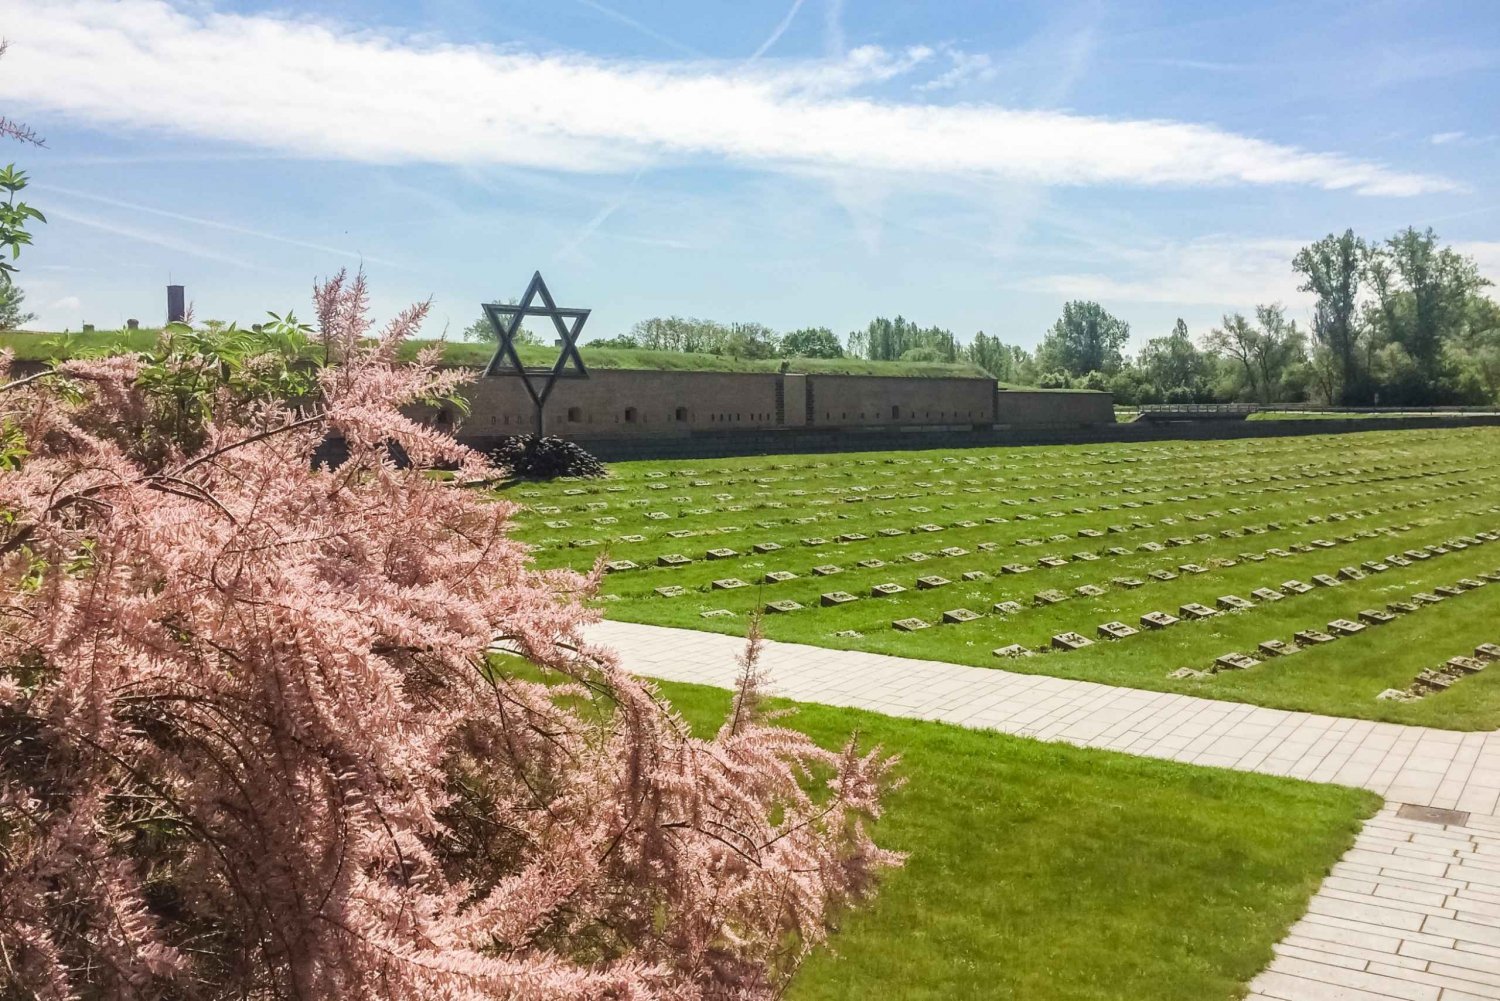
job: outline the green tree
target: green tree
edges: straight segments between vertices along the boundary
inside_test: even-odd
[[[1500,305],[1485,297],[1472,296],[1468,305],[1464,333],[1460,339],[1459,350],[1462,364],[1474,371],[1485,388],[1489,402],[1500,402]]]
[[[898,360],[915,348],[929,348],[936,361],[952,362],[957,360],[959,349],[957,339],[951,331],[937,327],[923,328],[899,315],[893,319],[881,317],[871,321],[865,330],[851,333],[848,339],[850,354],[872,360]]]
[[[1298,251],[1292,267],[1305,278],[1299,289],[1316,295],[1313,329],[1315,340],[1328,352],[1336,384],[1332,394],[1343,403],[1369,402],[1370,389],[1362,375],[1359,363],[1361,331],[1358,321],[1359,292],[1370,247],[1350,229],[1340,236],[1330,235]]]
[[[1306,339],[1294,322],[1287,320],[1284,308],[1278,304],[1256,306],[1256,325],[1252,325],[1241,313],[1225,314],[1222,326],[1213,330],[1205,340],[1206,346],[1235,367],[1250,398],[1261,403],[1270,403],[1290,398],[1289,372],[1307,361]]]
[[[1098,371],[1110,375],[1118,371],[1123,363],[1122,351],[1129,338],[1129,325],[1115,317],[1096,302],[1074,301],[1065,304],[1062,315],[1046,335],[1037,353],[1037,362],[1040,368],[1049,371],[1063,370],[1071,376],[1082,376],[1091,371]]]
[[[24,292],[15,282],[0,283],[0,330],[14,330],[35,319],[35,314],[23,310]]]
[[[462,339],[466,341],[479,342],[494,342],[498,340],[495,330],[485,315],[481,315],[461,332]],[[539,345],[542,339],[535,333],[522,326],[518,328],[514,341],[519,345]],[[516,305],[517,301],[514,297],[503,301],[508,305]]]
[[[987,372],[998,381],[1013,384],[1024,384],[1033,375],[1031,354],[1019,346],[1005,344],[998,338],[982,332],[977,333],[971,342],[962,352],[966,360]]]
[[[1212,357],[1199,350],[1192,340],[1184,321],[1179,318],[1176,322],[1172,333],[1165,337],[1151,339],[1142,350],[1138,364],[1147,374],[1149,379],[1163,395],[1177,389],[1186,390],[1188,402],[1202,401],[1210,396],[1214,373],[1214,362]]]
[[[17,201],[17,195],[28,186],[28,177],[24,171],[18,171],[13,163],[0,170],[0,191],[5,191],[5,201],[0,203],[0,253],[9,250],[9,260],[0,259],[0,286],[9,286],[17,269],[12,262],[19,258],[22,247],[31,244],[31,235],[28,228],[31,221],[46,222],[44,215],[37,209],[22,201]]]
[[[780,354],[785,357],[826,358],[840,358],[844,356],[844,349],[837,335],[828,327],[809,327],[793,331],[783,336],[780,343]]]
[[[1438,399],[1445,376],[1444,347],[1456,343],[1464,331],[1470,299],[1490,281],[1480,276],[1475,261],[1441,245],[1431,228],[1421,233],[1409,227],[1367,253],[1366,269],[1376,302],[1370,312],[1371,325],[1383,341],[1399,345],[1410,359],[1428,400]]]

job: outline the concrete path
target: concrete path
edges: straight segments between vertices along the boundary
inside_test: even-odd
[[[1500,998],[1500,815],[1500,733],[1464,733],[1347,719],[968,666],[767,641],[762,658],[771,693],[802,701],[858,708],[1172,760],[1362,787],[1386,797],[1388,807],[1370,821],[1311,902],[1309,912],[1280,945],[1274,962],[1251,986],[1251,998],[1284,1001],[1469,1001]],[[589,628],[589,638],[618,650],[627,669],[653,678],[729,687],[735,679],[743,638],[607,620]],[[1462,811],[1458,816],[1412,819],[1413,806]]]

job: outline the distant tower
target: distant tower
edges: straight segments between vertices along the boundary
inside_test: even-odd
[[[185,287],[181,285],[167,285],[167,324],[175,323],[184,321],[186,317],[185,292]]]

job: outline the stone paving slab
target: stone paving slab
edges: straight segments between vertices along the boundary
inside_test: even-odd
[[[968,666],[767,641],[762,658],[770,692],[797,700],[858,708],[1172,760],[1363,787],[1385,796],[1388,805],[1369,821],[1311,899],[1307,913],[1276,946],[1273,962],[1251,984],[1247,1001],[1500,1001],[1500,733],[1463,733],[1338,718]],[[744,640],[724,635],[608,621],[589,627],[589,639],[619,650],[626,668],[649,677],[727,687],[733,685]]]
[[[795,700],[859,708],[896,716],[934,720],[1146,756],[1367,788],[1394,802],[1461,810],[1483,815],[1500,813],[1500,733],[1465,733],[1271,709],[1232,702],[894,656],[766,641],[762,658],[772,692]],[[649,677],[727,687],[733,685],[744,640],[733,636],[605,620],[589,627],[588,638],[619,650],[626,668]]]

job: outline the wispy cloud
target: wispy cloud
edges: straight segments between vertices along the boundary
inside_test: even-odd
[[[49,192],[189,224],[344,257],[353,258],[396,268],[406,268],[403,264],[345,248],[339,248],[292,238],[269,232],[167,210],[55,185],[36,185],[37,190]]]
[[[771,33],[751,55],[749,59],[753,61],[765,54],[782,36],[789,28],[803,4],[806,0],[795,0],[783,18],[776,26]]]
[[[595,0],[576,0],[580,4],[608,18],[631,28],[639,33],[683,54],[697,58],[704,58],[704,53],[671,37],[624,13]]]
[[[260,271],[265,269],[249,261],[188,240],[154,230],[130,226],[66,208],[51,206],[48,210],[49,218],[67,221],[136,242],[161,247],[175,252],[248,270]]]
[[[1113,119],[985,105],[950,106],[886,101],[809,86],[830,63],[767,68],[762,64],[611,62],[578,55],[536,55],[399,37],[327,23],[172,6],[162,0],[10,0],[6,30],[13,44],[0,73],[0,93],[9,101],[104,128],[139,130],[236,143],[303,156],[392,163],[505,164],[569,171],[627,172],[661,164],[717,161],[769,170],[843,167],[910,177],[971,176],[1048,185],[1299,185],[1377,195],[1410,195],[1456,188],[1444,178],[1408,172],[1333,153],[1315,153],[1207,126],[1174,121]],[[902,65],[901,55],[857,48],[847,59],[863,70]],[[98,72],[100,66],[131,66],[128,76]],[[828,7],[830,37],[838,21],[838,0]]]
[[[1434,134],[1429,137],[1429,142],[1434,145],[1444,145],[1453,143],[1464,138],[1465,133],[1461,131],[1449,131]]]

